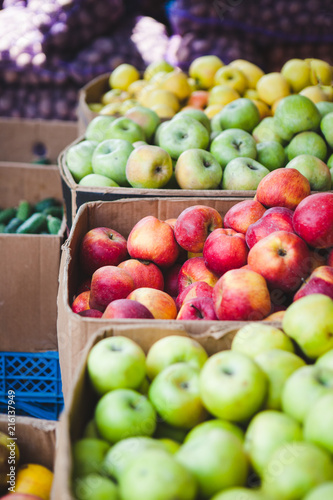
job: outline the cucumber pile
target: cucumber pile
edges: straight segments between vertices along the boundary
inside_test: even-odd
[[[63,206],[59,201],[52,197],[48,197],[43,199],[34,205],[25,200],[20,201],[17,207],[12,207],[0,210],[0,233],[31,234],[50,234],[54,235],[58,234],[62,223],[63,213]]]

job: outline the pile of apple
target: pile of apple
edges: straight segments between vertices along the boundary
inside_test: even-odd
[[[275,169],[260,182],[255,198],[242,201],[231,207],[223,217],[215,208],[202,205],[193,205],[182,211],[176,219],[160,220],[153,216],[146,216],[136,223],[127,238],[108,227],[93,228],[84,235],[79,249],[80,281],[72,306],[73,311],[82,315],[106,318],[129,318],[219,320],[261,320],[275,313],[280,317],[289,304],[310,293],[321,293],[333,297],[333,192],[310,194],[310,183],[297,169]]]
[[[308,178],[312,191],[326,191],[331,189],[333,173],[333,104],[320,85],[313,87],[320,92],[320,101],[315,103],[310,95],[305,92],[290,94],[290,88],[296,91],[297,85],[292,79],[295,60],[290,60],[280,73],[271,73],[255,79],[253,72],[259,77],[258,68],[245,61],[236,61],[228,66],[212,66],[211,72],[198,73],[197,78],[213,78],[224,83],[198,93],[209,93],[210,99],[223,101],[218,110],[214,115],[196,104],[194,92],[189,100],[189,104],[180,110],[177,102],[173,114],[161,121],[157,108],[146,103],[146,99],[167,94],[166,101],[173,96],[171,90],[175,88],[185,98],[187,91],[182,93],[178,87],[189,86],[186,75],[179,70],[154,74],[163,80],[162,88],[152,90],[145,80],[137,80],[129,85],[144,86],[140,94],[146,92],[146,97],[127,110],[122,117],[111,116],[106,113],[94,118],[88,125],[84,139],[68,149],[65,160],[68,168],[75,181],[81,186],[152,188],[255,190],[263,177],[277,168],[295,168]],[[313,60],[309,63],[304,61],[312,80],[322,78],[326,81],[332,79],[332,68],[322,61]],[[119,66],[111,75],[111,83],[119,85],[109,92],[121,91],[118,78],[125,78]],[[274,106],[274,116],[260,112],[260,106]],[[241,95],[233,88],[241,77],[243,82]],[[259,106],[257,100],[250,97],[251,91],[264,99]],[[251,77],[251,88],[255,81],[256,89],[244,90]],[[201,61],[194,61],[193,68],[200,67]],[[320,63],[329,72],[322,74]]]
[[[229,350],[218,352],[209,357],[200,343],[188,337],[173,335],[164,337],[152,345],[146,355],[139,345],[129,338],[121,336],[109,337],[98,342],[89,352],[87,366],[89,381],[96,394],[91,420],[85,426],[82,438],[73,443],[73,491],[77,500],[193,500],[197,499],[226,500],[330,500],[333,496],[333,358],[332,339],[318,330],[318,317],[313,316],[314,323],[298,330],[294,327],[299,315],[298,304],[316,295],[302,299],[290,307],[285,316],[282,330],[263,323],[250,323],[237,331]],[[322,326],[333,327],[333,301],[332,301],[330,318],[321,318]],[[311,361],[306,357],[311,350]]]

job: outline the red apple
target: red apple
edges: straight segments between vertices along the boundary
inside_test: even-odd
[[[177,316],[176,320],[218,320],[214,308],[214,304],[212,298],[206,297],[197,297],[190,300],[186,300],[181,307]]]
[[[177,297],[179,292],[178,289],[178,278],[179,272],[183,264],[181,263],[177,263],[172,266],[172,267],[165,269],[163,273],[164,277],[164,291],[173,297]]]
[[[331,249],[329,253],[327,261],[327,265],[333,267],[333,249]]]
[[[81,267],[86,274],[90,276],[100,267],[109,265],[116,266],[122,261],[127,258],[127,246],[126,239],[119,233],[107,227],[97,227],[87,232],[83,238],[80,246],[79,257]]]
[[[256,222],[250,225],[246,233],[246,242],[249,248],[252,248],[258,241],[272,233],[278,231],[288,231],[294,233],[292,220],[293,218],[293,211],[287,208],[281,207],[274,207],[267,210],[261,218]]]
[[[119,299],[109,303],[104,312],[102,317],[105,319],[129,318],[146,319],[154,319],[152,314],[146,306],[135,300],[125,299]]]
[[[137,223],[130,232],[127,243],[128,252],[133,259],[139,259],[151,261],[157,265],[163,267],[170,267],[176,262],[178,255],[178,247],[172,227],[167,223],[158,219],[153,216],[146,216]]]
[[[209,92],[205,90],[196,90],[198,91],[193,91],[188,100],[187,105],[189,107],[193,107],[199,109],[204,109],[207,105],[208,104]]]
[[[179,310],[184,302],[188,300],[192,300],[198,297],[205,297],[212,298],[213,287],[209,285],[203,281],[198,281],[188,286],[177,296],[176,301],[177,309]]]
[[[300,287],[302,280],[308,276],[311,264],[311,259],[309,250],[306,244],[300,237],[293,233],[285,231],[278,231],[269,235],[262,239],[251,248],[248,257],[248,262],[253,270],[262,275],[266,280],[271,289],[276,289],[291,293]]]
[[[311,265],[311,269],[310,272],[314,271],[316,268],[327,265],[332,266],[333,264],[333,260],[331,265],[328,262],[328,253],[327,249],[322,249],[310,248]]]
[[[164,280],[162,272],[154,263],[148,261],[144,261],[136,259],[130,259],[120,263],[118,267],[125,270],[132,276],[134,283],[135,288],[147,287],[154,288],[162,290],[164,289]]]
[[[206,240],[203,251],[203,255],[205,264],[209,270],[220,276],[229,270],[239,268],[247,264],[248,247],[246,243],[244,234],[238,233],[232,229],[226,229],[218,228],[211,233]]]
[[[300,203],[295,211],[293,218],[293,224],[295,232],[311,246],[317,248],[329,248],[333,246],[333,192],[324,192],[310,195],[302,201]]]
[[[217,282],[213,290],[213,299],[215,311],[218,319],[223,320],[254,321],[261,320],[270,314],[271,310],[271,303],[268,288],[265,279],[259,274],[251,270],[245,269],[237,269],[226,272]]]
[[[327,266],[321,266],[314,270],[306,281],[297,292],[294,297],[294,301],[295,301],[307,295],[317,293],[323,294],[328,296],[333,299],[333,267]]]
[[[262,217],[266,210],[264,206],[256,200],[245,200],[236,204],[228,210],[224,217],[223,224],[225,228],[233,229],[238,232],[245,234],[249,226],[254,223]]]
[[[176,263],[183,263],[187,260],[188,256],[188,254],[186,250],[185,250],[177,243],[179,254]],[[175,218],[165,220],[166,224],[167,222],[172,228],[174,232],[174,230],[177,219]]]
[[[74,313],[78,313],[85,310],[90,309],[89,303],[90,295],[90,290],[82,292],[80,294],[76,296],[72,304],[72,310]]]
[[[103,266],[95,271],[92,277],[90,296],[90,308],[104,311],[108,304],[114,300],[125,298],[129,295],[130,292],[134,290],[134,281],[131,275],[124,270],[116,266]]]
[[[307,178],[301,174],[298,170],[291,168],[278,168],[265,176],[260,182],[257,188],[256,199],[258,201],[267,208],[276,206],[290,208],[288,209],[294,210],[303,199],[310,195],[311,191],[310,184]]]
[[[171,218],[164,221],[164,222],[168,223],[172,228],[173,229],[174,229],[177,219],[178,218]]]
[[[177,315],[177,310],[175,302],[173,298],[163,291],[155,289],[149,288],[138,288],[130,293],[127,298],[131,300],[137,301],[146,306],[146,307],[151,313],[155,319],[175,319]]]
[[[87,317],[97,318],[101,318],[103,313],[100,311],[96,309],[89,309],[82,311],[78,313],[80,316]]]
[[[177,219],[174,230],[176,239],[179,245],[187,251],[197,253],[202,251],[207,237],[214,229],[222,227],[222,217],[215,209],[208,206],[200,205],[195,205],[183,210]]]
[[[188,286],[195,282],[200,281],[204,281],[209,285],[213,287],[219,278],[216,274],[209,270],[205,264],[203,257],[196,257],[189,259],[184,263],[179,272],[178,281],[178,288],[180,294]]]

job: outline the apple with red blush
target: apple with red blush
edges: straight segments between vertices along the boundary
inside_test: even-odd
[[[295,301],[307,295],[317,293],[329,296],[333,300],[333,267],[329,266],[321,266],[314,270],[306,281],[296,293],[293,300]]]
[[[134,283],[134,287],[137,288],[146,287],[155,288],[160,290],[164,290],[164,280],[162,272],[157,265],[152,262],[135,259],[129,259],[120,263],[118,267],[125,270],[132,276]]]
[[[203,256],[205,264],[209,270],[220,276],[232,269],[237,269],[247,264],[248,248],[246,243],[244,234],[236,232],[235,230],[231,229],[218,228],[211,233],[206,240],[203,250]]]
[[[97,318],[101,318],[103,314],[102,311],[100,311],[96,309],[89,309],[81,311],[78,314],[83,317]]]
[[[154,317],[147,307],[139,302],[135,300],[131,300],[126,298],[127,299],[121,299],[115,300],[108,305],[105,310],[102,317],[104,319],[124,319],[128,318],[139,319],[154,319]]]
[[[72,310],[74,313],[78,313],[85,310],[90,309],[89,303],[90,295],[90,290],[86,291],[84,291],[78,294],[75,298],[72,304]]]
[[[224,217],[223,222],[224,227],[235,230],[236,232],[245,234],[249,226],[257,221],[265,214],[266,208],[260,203],[256,200],[245,200],[237,203],[228,210]]]
[[[213,299],[209,297],[197,297],[192,299],[184,301],[179,311],[176,320],[218,320],[215,312]]]
[[[127,258],[127,243],[125,238],[119,233],[110,228],[104,227],[97,227],[87,232],[82,239],[79,252],[79,259],[82,270],[90,277],[98,268],[105,266],[116,266],[121,262]]]
[[[104,312],[104,311],[108,304],[114,300],[125,298],[134,290],[134,281],[131,275],[126,271],[116,266],[103,266],[95,271],[92,276],[89,305],[93,309],[97,309]]]
[[[208,269],[206,265],[203,257],[194,257],[187,260],[182,266],[179,272],[178,281],[178,285],[179,293],[182,293],[184,289],[193,283],[200,281],[204,281],[209,285],[213,287],[219,278],[219,276]]]
[[[163,273],[164,279],[164,291],[170,295],[172,297],[177,297],[179,292],[178,287],[178,278],[179,272],[183,264],[181,263],[175,263],[172,267],[164,269]]]
[[[212,298],[213,287],[203,281],[198,281],[188,286],[177,296],[176,301],[177,309],[179,310],[185,301],[192,300],[198,297],[205,297]]]
[[[327,265],[333,267],[333,249],[331,249],[328,255],[327,261]]]
[[[155,319],[176,319],[177,314],[177,310],[175,302],[173,298],[165,292],[160,290],[149,288],[144,287],[136,289],[130,293],[127,297],[128,299],[137,301],[145,306],[151,313]]]
[[[284,207],[274,207],[267,210],[259,220],[249,226],[245,236],[248,247],[251,248],[259,241],[270,234],[277,231],[288,231],[294,233],[293,226],[293,211]]]

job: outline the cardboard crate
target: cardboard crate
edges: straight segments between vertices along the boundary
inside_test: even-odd
[[[71,447],[74,442],[82,437],[84,427],[93,416],[94,407],[97,401],[96,396],[89,382],[87,370],[87,357],[92,347],[99,341],[104,338],[115,335],[120,335],[128,337],[138,343],[147,354],[149,349],[157,340],[170,335],[188,335],[181,328],[175,329],[168,325],[163,326],[153,321],[148,327],[136,326],[114,326],[96,331],[82,351],[82,357],[77,367],[72,387],[68,396],[68,403],[61,417],[59,425],[59,437],[56,456],[55,475],[52,492],[51,500],[74,500],[71,491],[71,480],[72,468]],[[242,322],[229,322],[224,330],[210,334],[197,335],[196,339],[203,345],[209,355],[230,348],[232,339],[236,332],[243,324]]]
[[[55,422],[27,417],[15,416],[15,436],[17,439],[16,443],[20,451],[20,464],[33,463],[42,465],[53,471],[54,469],[56,441],[56,433],[59,422]],[[8,433],[8,415],[0,415],[0,432]]]
[[[93,79],[80,89],[79,94],[77,113],[78,119],[78,131],[79,135],[84,135],[86,129],[88,124],[95,117],[99,114],[94,112],[89,108],[88,104],[92,103],[96,103],[100,102],[102,95],[110,89],[109,83],[109,79],[110,73],[105,73]]]
[[[30,352],[57,349],[56,321],[57,317],[57,309],[56,305],[61,246],[64,240],[66,223],[64,219],[58,235],[34,235],[0,234],[0,334],[2,351],[25,351]],[[61,182],[59,172],[56,166],[27,165],[18,163],[0,162],[0,199],[1,207],[6,208],[17,205],[19,201],[25,199],[32,203],[36,203],[43,198],[52,197],[62,200]]]
[[[80,186],[76,183],[67,166],[66,161],[66,155],[69,148],[83,140],[85,136],[80,136],[59,155],[58,162],[62,182],[63,196],[65,201],[67,217],[67,224],[70,229],[80,206],[87,202],[100,201],[112,201],[127,198],[131,199],[134,198],[190,197],[203,198],[207,197],[212,198],[254,198],[256,191],[251,190],[245,191],[221,190],[223,189],[211,190],[170,189],[143,189],[128,187],[86,187]]]
[[[0,162],[16,162],[31,163],[44,154],[50,160],[53,165],[57,165],[57,157],[64,148],[78,136],[78,127],[76,122],[69,122],[57,120],[35,120],[4,118],[0,118]]]
[[[221,321],[203,321],[122,319],[112,320],[83,317],[72,312],[71,306],[79,281],[79,272],[78,255],[80,244],[84,235],[92,228],[100,226],[110,227],[127,238],[133,226],[143,217],[152,215],[163,220],[176,217],[187,207],[199,204],[211,206],[224,215],[230,207],[241,200],[234,198],[224,199],[208,198],[157,198],[153,199],[119,200],[112,202],[101,202],[87,203],[80,207],[68,239],[64,245],[62,251],[59,279],[58,304],[58,318],[57,323],[59,358],[62,376],[64,398],[66,403],[72,379],[76,368],[79,363],[84,348],[98,328],[116,328],[121,325],[133,326],[139,324],[145,324],[149,326],[174,328],[195,336],[199,334],[216,335],[220,336],[225,330],[229,330],[235,322]]]

